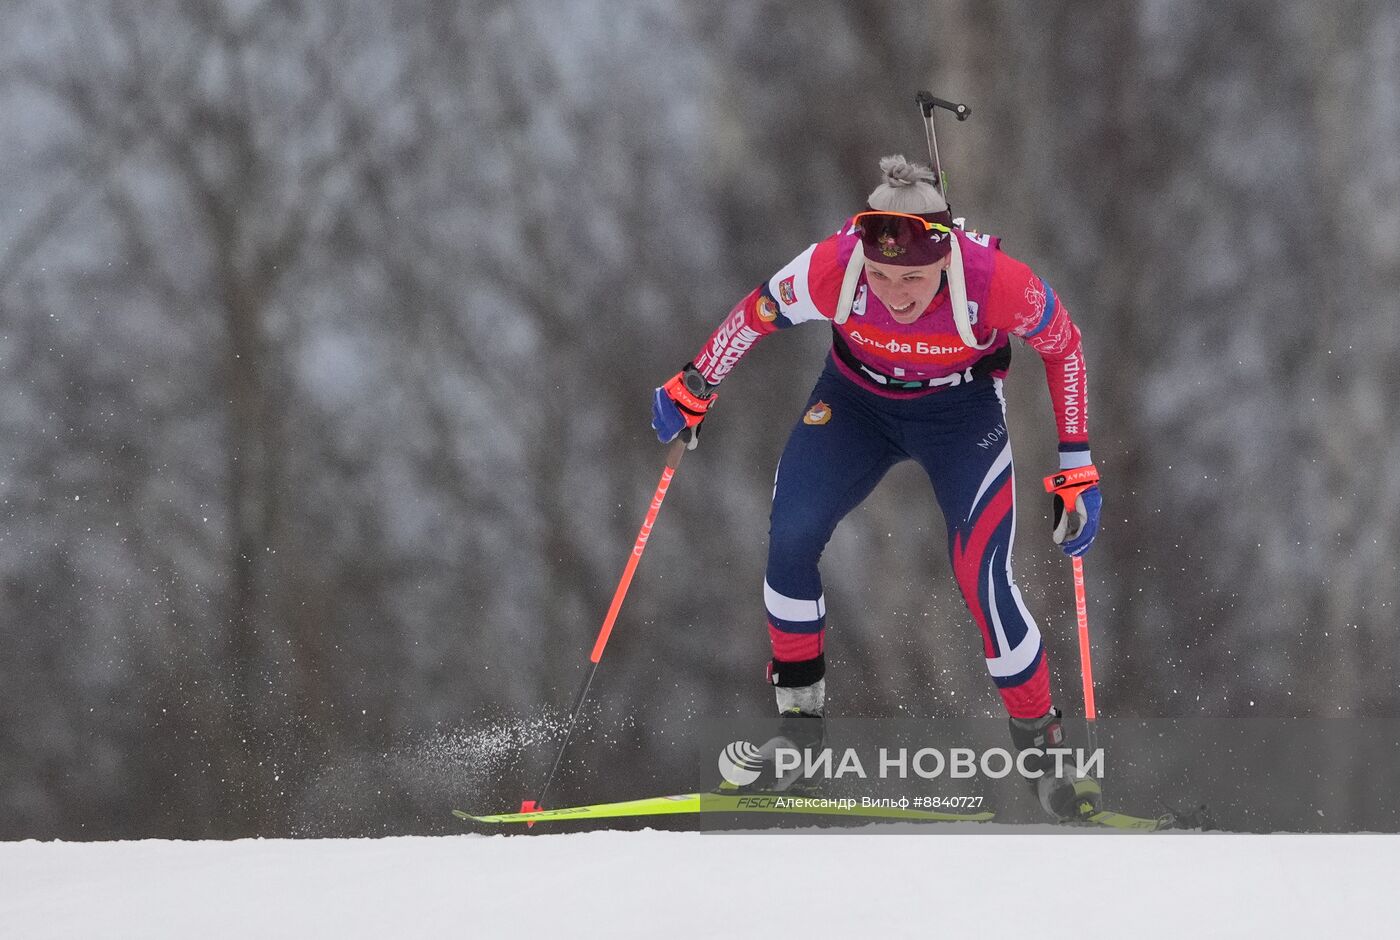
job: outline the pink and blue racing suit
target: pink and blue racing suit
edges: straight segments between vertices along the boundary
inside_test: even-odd
[[[770,681],[781,686],[804,686],[824,677],[826,605],[817,563],[838,522],[865,499],[892,465],[915,459],[928,475],[946,523],[949,554],[958,587],[982,635],[986,665],[1011,717],[1038,718],[1050,709],[1049,675],[1041,635],[1011,575],[1015,514],[1012,456],[1001,386],[1010,363],[1009,339],[1015,335],[1036,351],[1044,362],[1057,426],[1062,468],[1088,464],[1086,372],[1079,331],[1050,287],[1027,266],[1002,252],[995,238],[958,231],[972,330],[978,349],[964,343],[954,321],[946,282],[926,312],[911,324],[898,324],[860,276],[848,318],[835,322],[846,264],[861,243],[848,222],[839,232],[809,248],[746,297],[730,313],[693,360],[707,381],[718,385],[756,341],[777,330],[805,322],[827,322],[833,328],[833,345],[824,369],[788,439],[776,473],[764,594],[771,648]]]

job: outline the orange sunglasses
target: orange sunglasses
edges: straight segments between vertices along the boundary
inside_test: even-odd
[[[945,233],[951,233],[951,229],[943,224],[932,222],[920,216],[902,212],[878,210],[867,210],[854,215],[852,221],[855,226],[860,227],[863,219],[868,217],[873,218],[893,218],[907,220],[919,224],[926,231],[939,231]]]

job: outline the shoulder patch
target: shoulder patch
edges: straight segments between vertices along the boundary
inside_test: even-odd
[[[767,323],[774,322],[779,315],[777,304],[765,291],[761,291],[755,306],[755,314],[760,321]]]
[[[819,290],[822,282],[820,272],[825,264],[817,260],[818,251],[826,243],[814,244],[778,271],[769,281],[769,295],[778,301],[779,323],[784,319],[793,324],[820,319],[830,319],[831,315],[821,301],[820,296],[814,293],[814,280]]]
[[[791,306],[797,304],[797,298],[795,290],[795,275],[790,275],[779,282],[779,294],[784,304]]]

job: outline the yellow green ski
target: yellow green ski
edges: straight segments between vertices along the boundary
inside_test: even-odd
[[[490,824],[533,824],[543,822],[711,813],[753,813],[792,814],[908,822],[989,822],[996,816],[993,811],[955,812],[891,805],[887,801],[824,797],[800,794],[759,792],[749,793],[704,792],[671,795],[618,802],[488,815],[474,815],[455,809],[452,814],[462,820]],[[1168,812],[1156,817],[1140,817],[1109,810],[1091,811],[1085,806],[1085,815],[1061,823],[1071,827],[1104,827],[1123,831],[1148,832],[1172,829],[1214,829],[1216,824],[1203,809],[1195,813]]]
[[[1107,810],[1100,810],[1091,813],[1079,821],[1070,821],[1069,824],[1088,824],[1128,831],[1137,831],[1144,832],[1178,828],[1203,828],[1202,826],[1185,824],[1183,820],[1169,813],[1156,817],[1139,817]]]
[[[627,801],[534,811],[487,815],[472,815],[459,810],[452,811],[457,818],[483,823],[503,824],[684,814],[719,813],[756,813],[799,814],[921,822],[987,822],[996,815],[991,811],[959,813],[892,805],[886,801],[832,798],[782,793],[688,793]]]

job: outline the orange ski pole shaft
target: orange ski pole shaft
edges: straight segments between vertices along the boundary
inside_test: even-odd
[[[685,442],[678,437],[669,450],[666,464],[644,520],[589,657],[592,663],[597,664],[601,658],[639,562],[644,551],[669,486],[686,448]]]
[[[544,798],[560,765],[598,666],[637,567],[647,543],[672,479],[687,448],[687,442],[683,434],[677,437],[669,449],[665,466],[628,560],[590,654],[589,659],[591,664],[573,705],[562,743],[549,773],[535,800],[522,801],[521,812],[542,810]]]
[[[1087,720],[1091,724],[1096,721],[1096,711],[1087,609],[1084,572],[1082,558],[1076,555],[1072,560],[1082,684]]]

